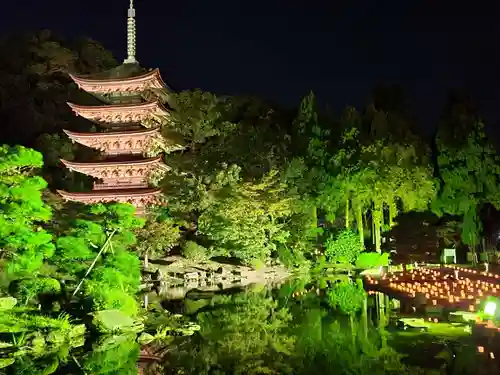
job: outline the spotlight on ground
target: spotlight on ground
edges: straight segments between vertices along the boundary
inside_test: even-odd
[[[490,301],[486,303],[484,309],[484,313],[488,315],[494,316],[496,311],[497,306],[496,302]]]

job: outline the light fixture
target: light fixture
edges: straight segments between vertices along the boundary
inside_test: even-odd
[[[484,308],[484,313],[490,315],[494,315],[497,307],[495,302],[489,301],[491,302],[487,302]]]

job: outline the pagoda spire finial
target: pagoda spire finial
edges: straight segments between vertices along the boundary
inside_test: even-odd
[[[130,0],[130,5],[128,10],[127,29],[127,57],[124,61],[125,64],[129,64],[138,63],[135,56],[136,52],[136,33],[135,14],[135,10],[133,0]]]

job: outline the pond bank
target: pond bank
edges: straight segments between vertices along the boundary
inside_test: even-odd
[[[190,290],[196,289],[202,291],[217,291],[234,288],[241,288],[253,284],[264,284],[278,287],[292,275],[283,265],[274,265],[264,266],[258,269],[254,269],[248,266],[226,263],[210,260],[202,262],[194,262],[180,256],[171,256],[163,260],[150,263],[145,275],[145,290],[154,289],[158,295],[166,299],[183,299]]]

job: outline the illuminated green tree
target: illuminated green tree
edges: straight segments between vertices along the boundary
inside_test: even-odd
[[[160,258],[168,254],[172,248],[179,244],[181,237],[181,230],[179,224],[171,217],[162,217],[159,215],[152,215],[146,222],[142,228],[138,229],[136,233],[137,239],[136,251],[145,258],[146,267],[148,257]]]
[[[439,135],[436,142],[438,151],[437,163],[441,183],[439,197],[434,203],[433,207],[437,213],[444,213],[461,217],[461,239],[463,243],[469,245],[470,249],[474,254],[482,233],[482,225],[479,214],[485,202],[500,208],[500,191],[498,187],[500,180],[500,165],[498,155],[487,139],[482,123],[478,122],[469,131],[468,136],[461,142],[454,142],[443,134]]]
[[[325,243],[325,254],[332,262],[348,264],[353,263],[358,257],[364,249],[364,245],[360,244],[359,239],[353,231],[348,229],[341,232],[335,237],[328,239]]]
[[[362,124],[359,113],[349,108],[344,114],[342,122],[345,129],[337,148],[330,160],[319,188],[319,204],[327,213],[330,220],[334,219],[339,211],[343,211],[345,228],[352,228],[355,221],[360,240],[364,247],[364,218],[366,213],[370,212],[373,241],[377,252],[381,247],[381,231],[389,229],[394,223],[394,219],[400,210],[406,211],[427,209],[435,194],[435,183],[433,177],[433,171],[426,153],[419,149],[418,139],[413,138],[406,143],[393,140],[389,137],[380,139],[365,138],[361,132]],[[372,128],[385,129],[386,114],[372,112],[373,118],[369,124]]]
[[[58,289],[58,283],[51,279],[43,277],[48,273],[43,269],[44,260],[52,257],[55,248],[52,242],[52,236],[42,226],[51,220],[51,209],[42,201],[42,192],[47,186],[43,179],[33,174],[34,169],[41,168],[43,164],[42,155],[36,151],[19,146],[14,147],[0,146],[0,206],[2,213],[0,220],[0,249],[2,256],[6,261],[5,270],[8,280],[15,284],[14,288],[26,304],[32,297],[36,297],[39,293],[53,289]]]
[[[138,311],[138,305],[135,295],[139,291],[140,279],[140,263],[138,257],[131,249],[136,242],[134,231],[143,225],[144,221],[135,216],[135,207],[125,204],[113,204],[105,205],[99,204],[82,208],[77,218],[70,222],[71,226],[64,235],[59,237],[56,242],[57,248],[56,254],[52,260],[58,271],[68,276],[67,284],[69,289],[74,290],[83,279],[82,297],[92,298],[92,310],[117,309],[129,315],[136,315]]]
[[[217,252],[237,257],[247,262],[254,260],[265,261],[272,251],[276,250],[276,242],[284,241],[287,234],[283,230],[283,225],[280,219],[290,214],[290,203],[279,184],[276,174],[273,170],[259,182],[241,182],[239,175],[239,168],[233,166],[226,171],[219,172],[202,202],[205,208],[198,220],[198,231],[216,243],[214,245]]]
[[[170,137],[173,132],[179,133],[187,142],[192,152],[196,151],[197,146],[212,137],[223,134],[229,130],[234,126],[226,117],[231,104],[227,100],[219,98],[214,94],[197,89],[192,91],[183,91],[178,93],[167,91],[160,93],[163,99],[172,109],[171,115],[166,118],[162,119],[162,131],[165,136]]]
[[[361,310],[366,294],[363,288],[362,283],[349,281],[347,282],[338,282],[327,292],[328,301],[329,305],[333,308],[339,309],[341,313],[351,316]]]

